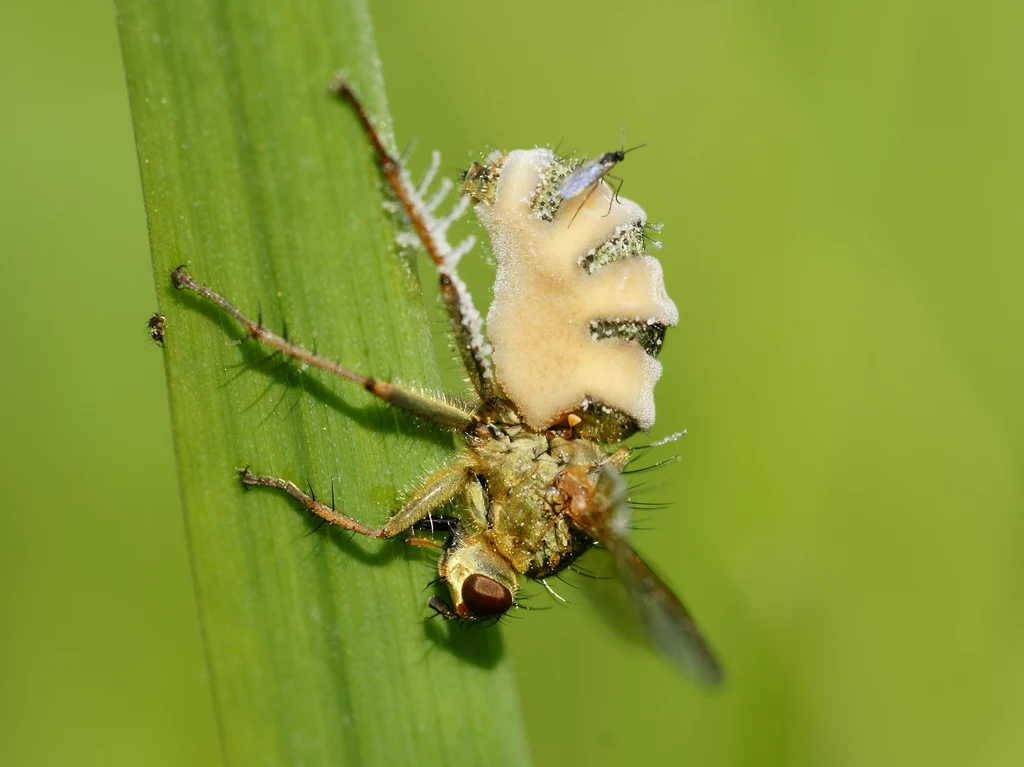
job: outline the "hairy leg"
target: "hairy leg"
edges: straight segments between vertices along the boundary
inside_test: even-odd
[[[380,528],[372,528],[328,506],[302,490],[291,481],[271,476],[254,474],[247,468],[239,470],[239,479],[245,486],[262,486],[282,490],[301,503],[311,512],[329,523],[366,536],[383,539],[390,538],[407,530],[429,514],[455,498],[463,491],[469,479],[468,466],[456,463],[437,472],[426,480],[412,495],[403,507],[397,511]]]
[[[439,277],[441,295],[451,321],[456,343],[471,383],[482,402],[493,394],[490,348],[481,332],[482,320],[465,285],[458,276],[456,270],[458,259],[473,243],[469,240],[452,249],[445,235],[448,226],[465,208],[466,201],[448,216],[439,220],[434,218],[432,211],[440,200],[425,202],[421,196],[432,177],[431,173],[419,189],[412,185],[399,160],[389,153],[369,114],[347,80],[340,75],[331,88],[332,92],[353,106],[375,150],[380,167],[412,225],[416,235],[436,267]]]
[[[301,362],[354,382],[375,396],[394,406],[404,409],[426,420],[460,431],[468,427],[472,420],[473,409],[468,405],[427,396],[374,377],[363,376],[331,360],[291,342],[249,318],[234,306],[223,296],[197,281],[181,267],[172,272],[172,281],[178,289],[188,290],[202,297],[236,319],[257,341]]]

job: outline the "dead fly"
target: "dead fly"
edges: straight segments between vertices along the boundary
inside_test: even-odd
[[[241,470],[244,485],[278,488],[326,521],[350,531],[381,539],[409,533],[408,542],[440,549],[439,574],[451,598],[430,597],[428,605],[444,618],[465,621],[493,619],[517,606],[520,576],[542,581],[570,566],[582,553],[598,544],[611,552],[653,643],[683,670],[709,685],[721,681],[721,669],[684,605],[628,544],[629,506],[622,474],[632,450],[615,444],[654,423],[653,388],[662,370],[656,358],[666,328],[677,323],[678,310],[665,293],[660,263],[645,253],[645,212],[630,200],[621,200],[611,215],[604,212],[615,195],[603,180],[607,167],[585,180],[595,187],[575,212],[584,228],[568,229],[563,180],[575,171],[573,162],[542,149],[495,153],[463,174],[462,198],[449,215],[434,217],[443,195],[425,196],[440,161],[437,153],[427,180],[417,186],[383,142],[369,115],[344,78],[332,90],[356,110],[383,171],[415,234],[438,270],[442,297],[476,398],[471,402],[425,395],[350,369],[275,334],[180,268],[172,274],[174,286],[196,293],[236,319],[254,339],[302,363],[355,382],[380,399],[462,436],[464,444],[448,465],[427,479],[381,527],[368,526],[309,495],[288,479]],[[485,339],[480,316],[455,267],[472,242],[449,245],[447,227],[471,202],[491,238],[498,269]],[[451,501],[459,508],[454,519],[446,518],[444,544],[423,537],[426,522]],[[581,242],[599,244],[581,252]]]
[[[165,339],[165,332],[166,318],[161,313],[154,313],[147,322],[147,328],[149,336],[158,346],[163,347]]]
[[[599,157],[584,163],[563,180],[559,186],[559,193],[563,200],[570,200],[589,189],[588,195],[592,193],[598,182],[606,177],[614,179],[619,182],[612,199],[616,201],[624,179],[610,175],[610,170],[617,164],[623,161],[627,153],[646,146],[644,143],[626,150],[624,146],[625,125],[623,126],[620,144],[620,150],[606,153]],[[569,223],[571,224],[574,218]]]

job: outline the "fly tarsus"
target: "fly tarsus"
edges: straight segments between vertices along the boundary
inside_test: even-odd
[[[300,503],[308,510],[328,523],[353,532],[376,538],[383,538],[388,537],[383,528],[371,528],[346,515],[341,513],[317,500],[312,494],[307,494],[291,481],[267,475],[259,475],[253,473],[246,467],[238,470],[238,478],[245,487],[259,486],[274,488],[285,492]]]

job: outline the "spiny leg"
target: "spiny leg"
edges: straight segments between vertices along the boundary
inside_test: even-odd
[[[328,523],[356,533],[379,539],[391,538],[405,531],[430,514],[462,493],[469,479],[468,466],[458,463],[440,470],[427,479],[398,511],[391,515],[385,524],[378,528],[372,528],[319,501],[311,494],[307,494],[291,481],[267,475],[253,474],[247,467],[239,471],[239,479],[245,486],[262,486],[282,490],[305,506],[308,510]]]
[[[291,342],[269,330],[259,322],[254,322],[234,306],[224,297],[210,288],[199,283],[181,267],[172,272],[172,280],[175,287],[193,292],[218,307],[241,323],[252,338],[306,365],[312,366],[356,383],[375,396],[394,406],[404,409],[422,418],[459,431],[468,427],[472,419],[472,407],[429,397],[374,377],[363,376],[331,360]]]
[[[383,538],[382,529],[371,528],[319,501],[312,496],[307,494],[291,481],[271,476],[252,474],[247,467],[239,471],[239,479],[245,486],[259,486],[275,488],[284,491],[304,505],[308,510],[328,523],[367,536],[377,538]]]
[[[427,184],[418,189],[410,183],[399,160],[390,154],[364,105],[345,78],[340,74],[331,88],[332,93],[349,102],[355,110],[375,150],[381,169],[409,219],[418,238],[436,267],[439,277],[440,291],[451,322],[456,344],[471,382],[481,401],[486,401],[493,393],[490,348],[481,332],[482,320],[465,285],[456,273],[457,260],[469,249],[463,245],[452,248],[447,241],[445,231],[458,212],[440,220],[435,219],[431,213],[433,202],[427,203],[422,199],[421,192],[425,193]]]

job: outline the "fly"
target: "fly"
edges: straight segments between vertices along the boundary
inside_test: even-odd
[[[153,314],[147,322],[147,328],[148,334],[152,341],[158,346],[163,347],[165,342],[166,317],[158,312]]]
[[[634,450],[617,443],[654,423],[653,389],[662,369],[657,357],[665,328],[678,322],[678,310],[665,293],[660,264],[645,252],[646,215],[636,203],[621,199],[612,216],[587,215],[587,238],[560,225],[570,216],[565,188],[552,179],[573,175],[576,192],[595,186],[575,211],[588,205],[593,213],[617,198],[600,181],[628,150],[608,154],[572,174],[573,162],[542,149],[494,152],[464,173],[460,202],[446,216],[434,216],[444,194],[426,195],[441,158],[436,154],[427,180],[417,186],[387,147],[347,80],[339,78],[332,91],[354,108],[394,195],[439,275],[441,294],[474,396],[468,401],[423,393],[349,368],[276,334],[180,267],[171,274],[174,287],[194,293],[240,323],[249,337],[303,364],[353,382],[371,395],[459,436],[462,444],[447,465],[426,479],[381,526],[366,525],[275,474],[239,469],[240,483],[285,492],[317,517],[346,530],[379,539],[402,537],[407,543],[439,551],[438,573],[449,597],[432,596],[426,604],[441,618],[465,622],[495,620],[517,606],[522,577],[542,582],[570,566],[596,544],[610,551],[653,644],[679,669],[711,686],[722,681],[721,666],[682,602],[641,558],[628,542],[629,506],[623,472]],[[473,243],[448,244],[447,228],[471,203],[491,237],[498,273],[485,337],[482,319],[455,267]],[[586,253],[578,253],[581,241],[603,243]],[[634,288],[626,298],[619,286],[626,282]]]

